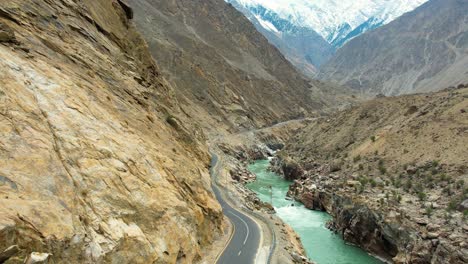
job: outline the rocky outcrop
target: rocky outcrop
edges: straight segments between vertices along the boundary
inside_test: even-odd
[[[356,245],[382,258],[395,263],[465,263],[467,259],[466,243],[462,242],[466,235],[459,233],[451,238],[451,229],[440,229],[440,225],[432,224],[428,225],[427,221],[422,222],[415,219],[411,222],[404,219],[404,212],[396,208],[390,214],[384,209],[369,208],[365,201],[358,201],[350,195],[343,192],[336,193],[323,186],[318,187],[308,181],[296,181],[290,188],[288,195],[303,203],[309,209],[325,211],[333,215],[333,220],[326,226],[341,235],[348,242]]]
[[[274,158],[271,163],[272,163],[271,169],[279,174],[284,176],[285,179],[290,181],[302,178],[304,174],[304,170],[301,165],[300,165],[295,161],[294,160],[287,157],[284,157],[284,158],[277,159],[279,158]]]
[[[229,172],[231,176],[232,179],[236,181],[244,184],[252,182],[256,180],[256,175],[252,173],[247,169],[243,166],[242,166],[239,165],[234,168],[231,168]]]
[[[0,2],[0,172],[0,252],[16,244],[21,251],[8,261],[22,262],[47,256],[49,263],[193,263],[201,258],[201,248],[211,243],[222,228],[222,212],[211,191],[208,167],[209,157],[201,131],[184,117],[173,89],[161,75],[161,71],[152,59],[147,46],[130,21],[132,12],[123,1],[106,0],[98,1],[91,0],[75,1],[62,0],[40,1],[11,0]],[[168,116],[176,116],[179,126],[173,127]]]

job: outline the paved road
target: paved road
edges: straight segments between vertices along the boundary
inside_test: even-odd
[[[234,233],[232,238],[227,246],[219,258],[216,264],[251,264],[255,263],[256,254],[260,246],[260,230],[257,224],[250,218],[243,213],[230,206],[223,198],[218,187],[214,182],[214,170],[218,160],[217,154],[212,154],[211,167],[210,172],[213,179],[212,183],[212,187],[216,197],[222,207],[224,213],[230,220],[234,227]]]

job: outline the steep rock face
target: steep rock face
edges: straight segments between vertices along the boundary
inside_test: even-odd
[[[16,243],[21,249],[19,260],[32,251],[52,253],[52,261],[60,263],[131,263],[191,263],[200,258],[200,248],[210,243],[222,226],[221,208],[212,195],[208,170],[209,157],[200,131],[184,119],[173,90],[162,77],[149,52],[146,44],[133,27],[130,20],[133,14],[124,1],[105,0],[61,1],[33,1],[13,0],[0,3],[0,126],[0,251]]]
[[[165,1],[161,0],[132,1],[136,15],[135,19],[138,27],[144,34],[154,57],[164,70],[164,75],[176,86],[178,95],[187,98],[200,106],[196,112],[186,113],[192,118],[198,119],[204,116],[212,118],[207,122],[220,128],[232,129],[239,127],[258,127],[280,120],[290,119],[318,109],[326,105],[321,94],[315,90],[327,92],[326,84],[306,80],[284,57],[278,50],[271,45],[239,11],[221,0],[196,1],[182,0]]]
[[[468,82],[468,22],[468,2],[461,0],[432,0],[415,10],[378,29],[366,33],[350,41],[344,46],[322,67],[319,75],[321,79],[337,81],[339,84],[346,85],[357,90],[376,94],[380,93],[391,95],[428,91],[432,91],[453,85]]]

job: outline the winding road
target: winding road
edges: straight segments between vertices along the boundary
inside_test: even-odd
[[[219,188],[216,183],[215,171],[218,160],[218,156],[216,154],[212,154],[210,173],[212,177],[212,187],[216,197],[222,207],[224,213],[229,219],[233,225],[234,229],[233,234],[229,242],[219,257],[216,263],[219,264],[251,264],[255,263],[256,256],[260,245],[260,233],[261,231],[258,225],[248,216],[242,212],[233,208],[224,199]]]

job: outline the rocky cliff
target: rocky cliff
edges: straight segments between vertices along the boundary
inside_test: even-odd
[[[378,94],[394,95],[411,93],[432,91],[468,81],[468,21],[468,2],[463,0],[431,0],[415,10],[402,16],[394,21],[386,25],[355,38],[342,47],[320,70],[320,79],[332,80],[360,91]]]
[[[245,16],[230,5],[221,0],[196,1],[182,0],[165,1],[161,0],[144,0],[131,2],[136,14],[135,20],[138,27],[148,41],[152,54],[164,70],[162,74],[176,87],[176,95],[187,105],[186,99],[195,103],[195,108],[185,111],[188,117],[197,120],[209,130],[213,128],[231,130],[264,126],[279,121],[291,119],[333,105],[323,94],[328,94],[331,87],[326,84],[305,79],[264,36],[260,34]]]
[[[145,42],[135,29],[130,19],[135,16],[129,6],[122,0],[83,1],[60,0],[35,1],[31,0],[12,0],[0,2],[0,251],[15,244],[22,250],[6,263],[20,263],[32,251],[53,254],[48,258],[56,263],[104,263],[192,263],[200,258],[200,249],[210,243],[222,227],[222,215],[220,207],[212,195],[207,167],[209,158],[201,131],[184,119],[180,102],[154,62]]]
[[[308,208],[327,211],[335,218],[329,227],[343,235],[344,239],[360,246],[372,253],[397,263],[466,263],[468,259],[467,230],[468,196],[467,151],[468,137],[467,128],[468,88],[461,84],[458,88],[451,88],[435,93],[375,99],[332,116],[318,119],[312,123],[286,145],[274,167],[288,178],[296,180],[290,189],[289,195],[304,203]]]

